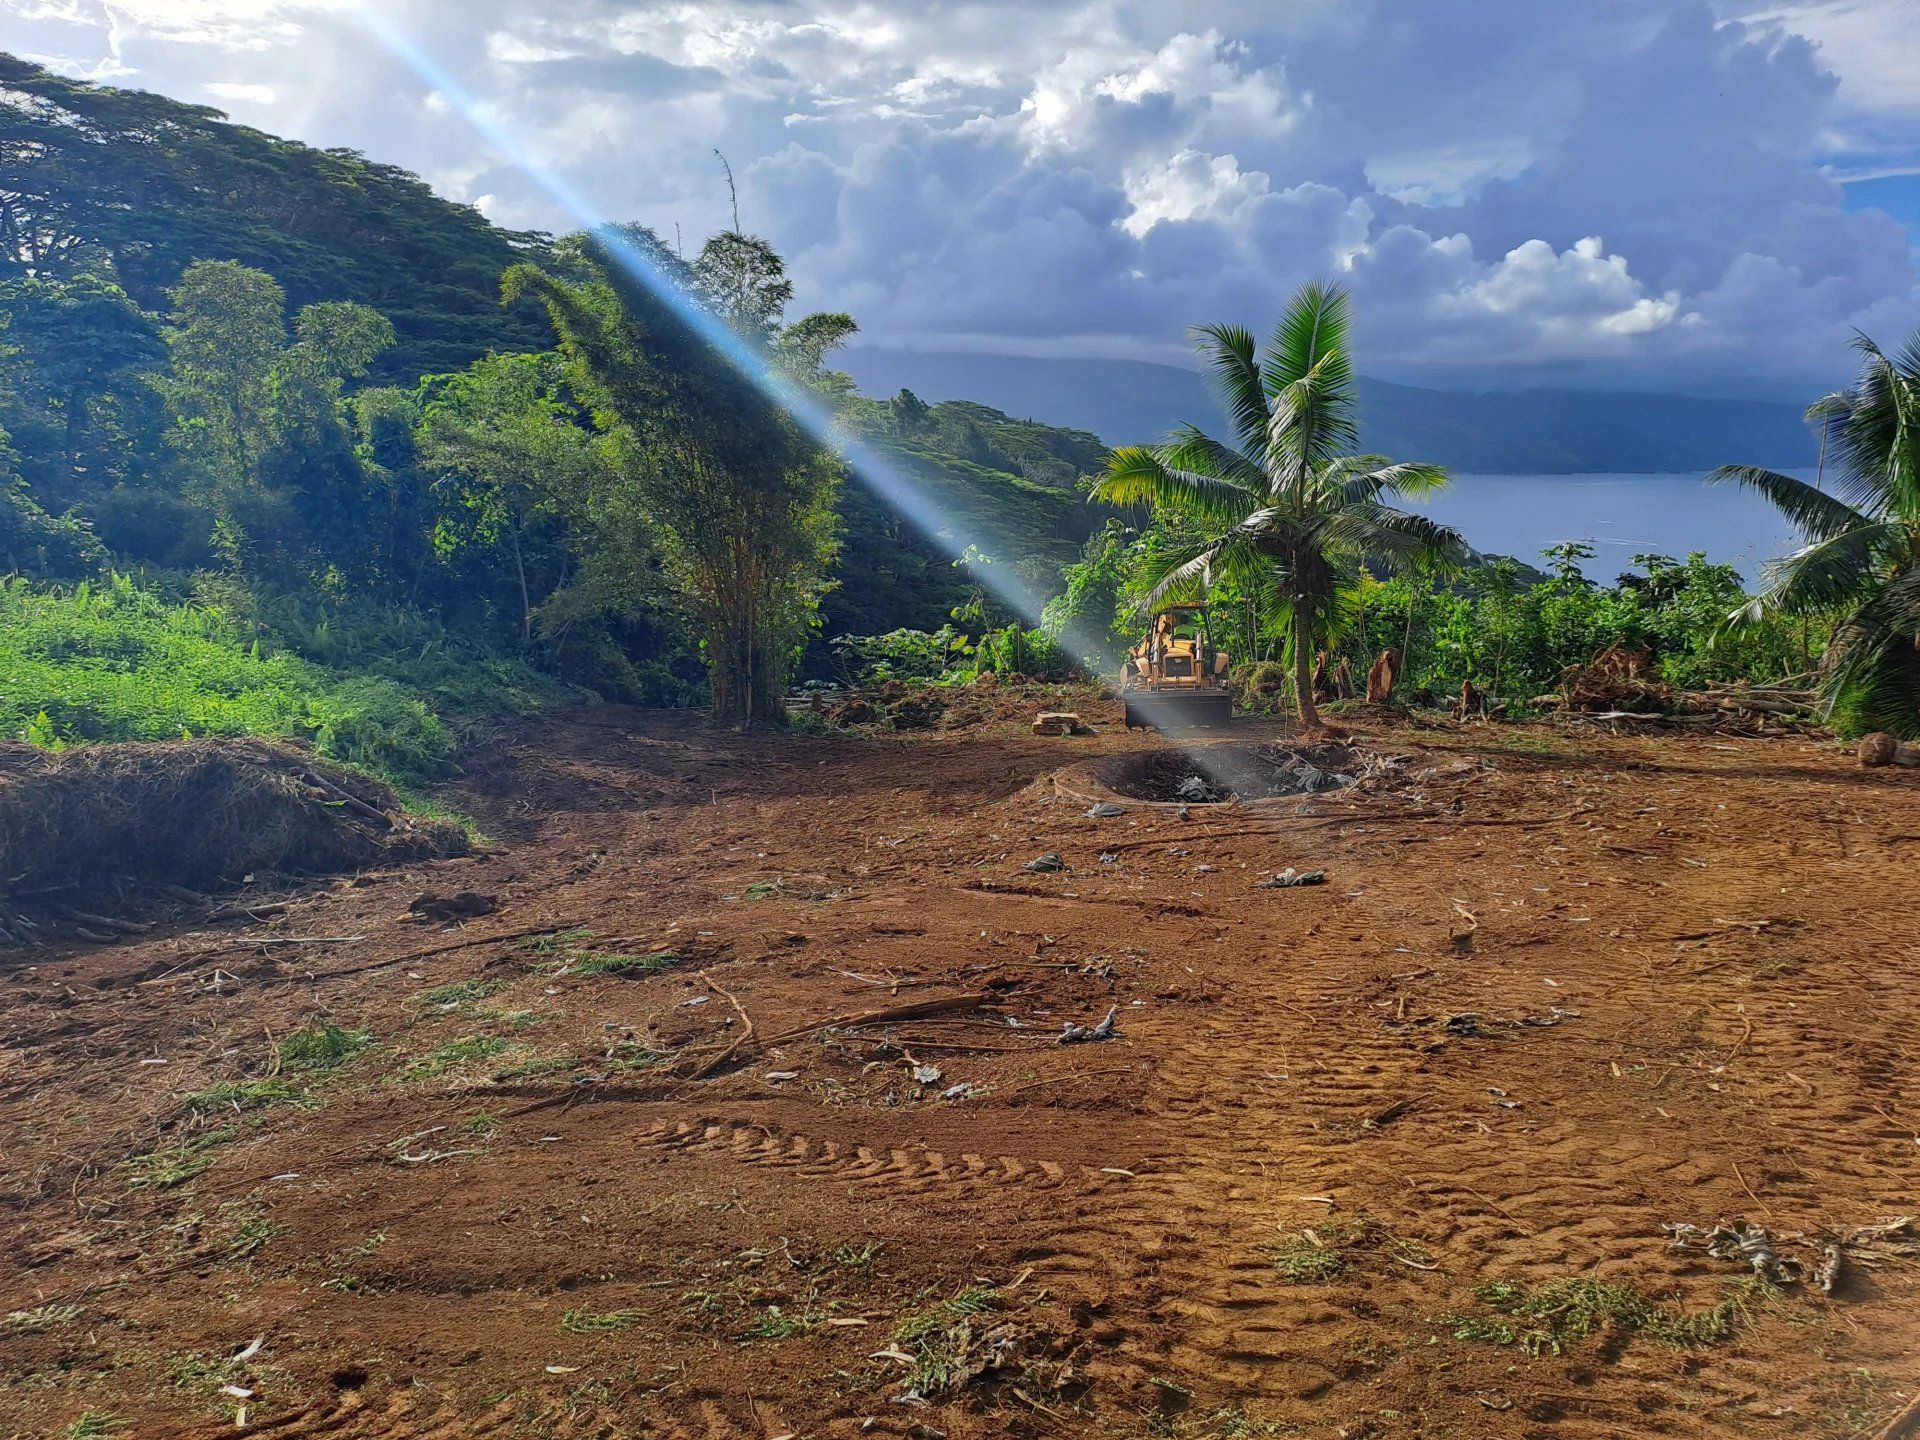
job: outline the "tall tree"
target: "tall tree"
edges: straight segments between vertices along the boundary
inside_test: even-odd
[[[1150,606],[1175,593],[1205,591],[1217,576],[1269,582],[1286,623],[1301,722],[1311,728],[1321,723],[1309,680],[1315,650],[1336,630],[1362,560],[1391,567],[1466,549],[1455,532],[1421,516],[1394,509],[1385,502],[1398,495],[1428,492],[1446,484],[1446,472],[1437,466],[1351,453],[1358,441],[1356,386],[1348,342],[1348,306],[1344,291],[1311,283],[1297,292],[1263,350],[1248,330],[1228,324],[1196,329],[1197,347],[1232,426],[1232,442],[1216,441],[1189,424],[1158,447],[1127,447],[1114,452],[1094,497],[1120,504],[1147,503],[1170,510],[1199,529],[1199,537],[1174,556],[1147,597]]]
[[[600,456],[575,412],[557,393],[554,356],[491,356],[462,373],[431,382],[419,429],[421,460],[444,473],[456,503],[470,512],[474,536],[497,547],[510,560],[518,602],[520,640],[531,642],[537,596],[544,598],[557,576],[530,576],[530,532],[572,509],[589,510],[598,486]]]
[[[833,506],[838,464],[781,409],[762,382],[723,355],[687,314],[687,304],[709,304],[753,343],[767,349],[778,335],[781,308],[739,297],[767,293],[754,285],[715,288],[672,264],[654,238],[629,231],[567,241],[555,273],[527,264],[507,273],[508,296],[530,295],[543,302],[554,324],[573,388],[589,406],[606,440],[615,479],[601,509],[649,528],[669,575],[685,597],[703,633],[715,717],[742,725],[784,721],[784,694],[834,554]],[[654,263],[654,275],[644,279],[627,259],[636,243]]]
[[[30,276],[0,284],[0,309],[11,321],[10,331],[27,362],[20,366],[15,398],[32,407],[59,459],[61,474],[47,476],[65,497],[99,485],[109,467],[94,429],[103,403],[115,390],[138,386],[137,373],[158,366],[164,354],[155,325],[115,281],[89,272],[61,280]]]
[[[1733,618],[1751,624],[1771,615],[1837,618],[1821,669],[1828,702],[1850,727],[1885,730],[1908,739],[1920,734],[1920,330],[1890,357],[1864,334],[1855,339],[1861,367],[1853,388],[1820,399],[1806,413],[1823,431],[1829,490],[1759,467],[1729,465],[1714,472],[1711,481],[1744,485],[1771,500],[1809,543],[1768,570],[1762,592]]]
[[[165,336],[171,366],[153,381],[173,415],[171,438],[197,492],[216,516],[216,545],[236,567],[246,566],[264,545],[291,557],[307,537],[290,533],[302,524],[334,529],[344,522],[336,507],[359,483],[351,417],[341,401],[345,385],[360,378],[394,337],[386,319],[352,302],[325,302],[301,309],[289,344],[283,289],[273,277],[236,263],[200,261],[189,267],[170,295],[173,306]]]

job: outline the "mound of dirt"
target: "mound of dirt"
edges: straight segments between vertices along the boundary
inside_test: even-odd
[[[243,740],[111,744],[48,752],[26,744],[0,744],[0,897],[10,904],[48,891],[84,895],[133,884],[208,885],[256,871],[338,872],[378,864],[459,854],[467,848],[465,833],[453,822],[405,816],[387,786],[323,761],[295,743]]]

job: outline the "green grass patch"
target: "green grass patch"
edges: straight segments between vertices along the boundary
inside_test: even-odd
[[[744,1329],[733,1337],[741,1344],[790,1339],[810,1332],[822,1323],[822,1317],[813,1313],[789,1314],[777,1305],[769,1305]]]
[[[0,1318],[0,1328],[11,1334],[38,1334],[72,1322],[83,1313],[81,1307],[68,1304],[50,1304],[11,1312]]]
[[[249,1112],[268,1109],[278,1105],[292,1105],[310,1109],[317,1103],[299,1087],[288,1081],[274,1078],[234,1082],[223,1082],[185,1097],[184,1103],[192,1113],[201,1114],[230,1111]]]
[[[413,1081],[438,1077],[456,1068],[476,1060],[491,1058],[504,1052],[508,1047],[508,1042],[500,1037],[483,1035],[464,1037],[450,1042],[416,1058],[398,1072],[400,1080]]]
[[[1317,1225],[1289,1233],[1263,1251],[1273,1263],[1282,1281],[1289,1284],[1325,1284],[1345,1275],[1360,1252],[1380,1251],[1417,1268],[1431,1268],[1427,1252],[1419,1245],[1395,1237],[1370,1216],[1362,1214],[1349,1219],[1328,1218]]]
[[[604,953],[583,950],[572,952],[564,972],[579,975],[634,974],[655,973],[669,968],[679,962],[679,953],[670,950],[643,954]]]
[[[1323,1239],[1317,1230],[1309,1229],[1286,1238],[1270,1250],[1269,1254],[1282,1280],[1289,1284],[1326,1283],[1344,1274],[1349,1263],[1341,1247]]]
[[[158,1148],[124,1162],[131,1187],[141,1189],[158,1189],[171,1188],[197,1176],[213,1164],[217,1147],[233,1139],[239,1131],[230,1126],[202,1134],[179,1144]]]
[[[571,1056],[534,1056],[495,1072],[490,1078],[497,1083],[502,1083],[571,1071],[580,1067],[583,1061]]]
[[[672,1057],[667,1053],[654,1050],[636,1041],[621,1041],[613,1047],[607,1058],[608,1068],[613,1071],[634,1073],[650,1071],[668,1063]]]
[[[261,1250],[281,1228],[258,1209],[256,1203],[243,1205],[233,1222],[232,1229],[223,1250],[223,1259],[230,1263],[236,1263],[250,1258]]]
[[[1520,1348],[1530,1356],[1563,1354],[1567,1347],[1606,1329],[1645,1336],[1661,1343],[1683,1347],[1717,1344],[1729,1339],[1750,1320],[1757,1306],[1776,1292],[1756,1275],[1732,1281],[1725,1296],[1710,1308],[1690,1313],[1675,1306],[1660,1304],[1633,1287],[1575,1277],[1560,1278],[1533,1289],[1509,1281],[1479,1286],[1475,1295],[1491,1315],[1449,1315],[1444,1318],[1455,1338]]]
[[[411,1003],[427,1008],[448,1010],[480,1001],[505,989],[508,982],[503,980],[488,981],[475,978],[469,978],[435,987],[409,997]]]
[[[327,1020],[315,1020],[284,1038],[275,1048],[281,1069],[300,1072],[328,1072],[340,1067],[364,1051],[373,1041],[367,1031],[347,1030]]]
[[[563,1314],[559,1327],[563,1332],[573,1334],[587,1334],[604,1333],[629,1329],[644,1322],[647,1318],[646,1312],[638,1310],[619,1310],[604,1312],[592,1312],[584,1310],[570,1310]]]
[[[420,696],[389,677],[333,671],[279,648],[211,605],[169,603],[120,576],[103,583],[48,590],[17,578],[0,581],[0,733],[48,746],[90,742],[254,735],[304,737],[330,757],[396,780],[430,781],[449,771],[456,742],[444,722]]]
[[[83,1413],[61,1432],[62,1440],[104,1440],[122,1433],[126,1422],[108,1412],[87,1411]]]
[[[857,1246],[849,1243],[838,1246],[832,1254],[833,1262],[841,1267],[864,1269],[870,1267],[884,1249],[881,1242],[871,1240]]]
[[[914,1358],[903,1381],[904,1387],[930,1398],[947,1392],[965,1375],[965,1362],[972,1339],[972,1317],[998,1310],[1001,1304],[997,1287],[970,1284],[951,1297],[910,1315],[895,1330],[890,1340],[893,1347]]]

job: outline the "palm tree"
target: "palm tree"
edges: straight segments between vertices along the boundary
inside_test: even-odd
[[[1251,332],[1228,324],[1195,327],[1195,344],[1233,429],[1233,444],[1221,443],[1188,424],[1159,446],[1116,449],[1094,496],[1119,504],[1146,503],[1172,511],[1198,528],[1201,537],[1181,548],[1144,602],[1149,609],[1171,594],[1206,590],[1216,578],[1237,578],[1277,599],[1287,630],[1302,726],[1320,725],[1309,679],[1315,650],[1334,631],[1362,559],[1394,568],[1424,560],[1465,558],[1467,548],[1453,530],[1384,503],[1397,495],[1429,492],[1447,483],[1440,467],[1350,453],[1358,444],[1356,386],[1347,344],[1348,308],[1345,292],[1334,286],[1312,282],[1297,292],[1261,353]]]
[[[1808,540],[1800,550],[1767,568],[1761,593],[1732,619],[1752,623],[1770,614],[1838,616],[1822,666],[1828,709],[1840,706],[1850,723],[1911,738],[1920,733],[1920,330],[1894,356],[1890,358],[1863,334],[1854,340],[1862,365],[1854,388],[1824,397],[1807,410],[1808,421],[1819,426],[1833,478],[1831,491],[1773,471],[1747,466],[1724,466],[1709,477],[1711,482],[1740,484],[1766,496]]]

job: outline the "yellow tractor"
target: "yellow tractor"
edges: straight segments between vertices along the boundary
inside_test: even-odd
[[[1213,647],[1209,634],[1207,610],[1201,604],[1172,605],[1156,614],[1146,636],[1129,656],[1123,670],[1121,688],[1127,728],[1190,729],[1226,726],[1231,720],[1232,702],[1227,683],[1229,656]]]

